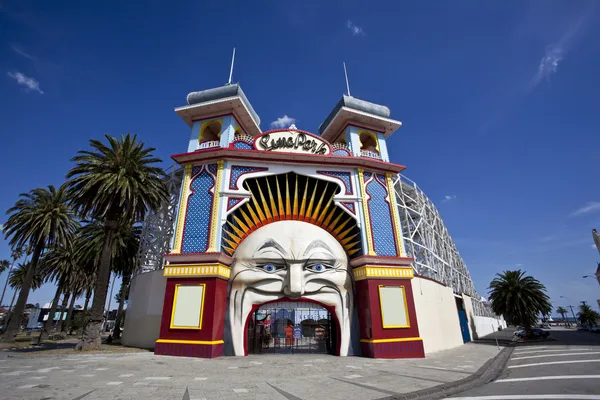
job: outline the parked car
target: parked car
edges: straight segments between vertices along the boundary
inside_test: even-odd
[[[538,328],[532,328],[531,330],[534,338],[546,338],[549,336],[549,332],[546,331]],[[526,334],[524,329],[520,329],[516,331],[515,330],[514,336],[516,336],[520,338],[525,338]]]
[[[600,333],[600,326],[593,326],[595,327],[591,327],[590,330],[591,332]]]

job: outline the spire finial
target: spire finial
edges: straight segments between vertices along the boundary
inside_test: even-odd
[[[349,97],[351,97],[349,85],[348,74],[347,75],[346,65],[344,61],[343,63],[345,76],[347,88],[347,93]]]
[[[234,64],[235,56],[235,46],[233,49],[232,59],[231,63],[229,79],[227,84],[230,85],[232,81],[232,76]]]

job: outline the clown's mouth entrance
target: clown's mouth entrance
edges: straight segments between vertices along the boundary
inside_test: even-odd
[[[317,304],[309,302],[294,302],[287,301],[264,304],[251,315],[247,327],[247,334],[248,354],[269,353],[311,353],[336,354],[337,340],[336,323],[329,311]]]

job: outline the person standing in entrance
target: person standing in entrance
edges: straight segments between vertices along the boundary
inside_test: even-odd
[[[292,347],[293,343],[293,325],[290,323],[289,322],[285,329],[286,339],[286,346],[291,347]]]

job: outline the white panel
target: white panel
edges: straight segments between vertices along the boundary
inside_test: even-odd
[[[409,324],[406,311],[404,287],[396,286],[381,286],[379,289],[380,300],[382,312],[382,319],[383,327],[407,327]]]
[[[172,327],[200,327],[202,302],[204,286],[196,285],[179,285],[176,293],[175,304],[173,312],[172,323]]]

